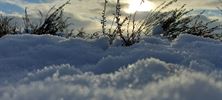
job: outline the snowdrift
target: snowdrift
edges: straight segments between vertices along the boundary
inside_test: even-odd
[[[47,35],[40,36],[30,35],[8,35],[0,39],[0,100],[208,100],[212,99],[217,100],[222,100],[222,75],[221,71],[222,59],[222,42],[184,34],[179,36],[175,41],[169,41],[156,36],[143,38],[141,42],[130,47],[122,47],[117,40],[114,46],[109,46],[106,38],[102,38],[93,40],[73,39],[69,39]]]

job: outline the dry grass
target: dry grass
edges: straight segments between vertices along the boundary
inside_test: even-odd
[[[33,24],[31,21],[27,12],[27,8],[25,11],[25,17],[23,19],[25,27],[26,32],[28,33],[40,35],[44,34],[59,35],[56,33],[61,32],[63,32],[72,24],[68,23],[68,22],[70,18],[69,17],[65,17],[63,11],[65,6],[69,4],[70,4],[70,0],[68,1],[56,9],[54,5],[48,12],[45,16],[41,11],[39,11],[40,19],[38,24]]]
[[[1,37],[8,34],[15,34],[16,32],[16,28],[17,30],[16,25],[12,25],[12,20],[14,19],[6,16],[0,15],[0,37]]]
[[[174,11],[169,12],[169,17],[166,17],[168,18],[162,20],[160,24],[161,24],[164,31],[164,33],[162,33],[162,36],[166,37],[170,40],[172,40],[176,38],[181,34],[185,34],[183,33],[199,36],[210,38],[214,38],[216,36],[214,32],[215,31],[221,29],[221,25],[217,25],[213,27],[210,27],[208,26],[215,23],[219,20],[212,20],[207,22],[200,19],[201,16],[203,16],[204,11],[199,14],[195,16],[193,16],[183,17],[188,13],[192,11],[193,10],[186,10],[183,5],[180,9],[172,10]]]

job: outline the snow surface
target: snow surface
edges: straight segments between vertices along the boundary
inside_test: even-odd
[[[109,46],[106,38],[102,38],[94,40],[73,39],[69,39],[47,35],[40,36],[30,35],[7,35],[0,39],[0,100],[222,100],[222,42],[184,34],[179,36],[175,41],[169,41],[156,36],[144,38],[141,42],[130,47],[122,47],[117,40],[114,46]]]

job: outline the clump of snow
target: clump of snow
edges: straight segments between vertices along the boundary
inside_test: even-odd
[[[172,42],[162,38],[154,36],[143,38],[141,42],[129,47],[122,47],[118,41],[115,41],[115,45],[109,46],[107,39],[102,37],[98,39],[91,40],[77,39],[69,39],[47,35],[40,36],[30,35],[7,35],[0,39],[0,100],[207,100],[211,99],[218,100],[222,100],[222,78],[221,67],[222,56],[220,55],[222,50],[222,43],[219,41],[183,34],[173,41]]]
[[[158,81],[155,81],[149,84],[147,84],[141,88],[132,88],[130,87],[121,89],[111,86],[105,88],[91,85],[92,86],[85,86],[80,84],[76,85],[73,81],[68,83],[63,81],[43,81],[33,82],[29,84],[25,84],[17,85],[16,87],[12,86],[7,86],[0,90],[1,95],[0,100],[29,100],[31,99],[38,100],[42,99],[47,100],[73,100],[71,99],[80,100],[89,100],[87,99],[94,100],[154,100],[152,99],[162,100],[208,100],[213,98],[215,100],[220,100],[222,97],[221,95],[222,91],[222,81],[216,80],[212,77],[210,77],[206,74],[197,72],[184,71],[179,74],[175,74]],[[99,79],[101,78],[96,78]]]

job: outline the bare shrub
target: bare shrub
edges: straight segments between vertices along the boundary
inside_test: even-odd
[[[108,32],[106,32],[106,7],[108,2],[109,1],[105,0],[104,7],[104,9],[102,13],[102,18],[101,22],[102,26],[102,31],[105,36],[109,36],[108,37],[111,45],[115,39],[120,38],[123,42],[123,46],[129,46],[137,42],[138,40],[134,37],[136,37],[135,33],[129,33],[129,31],[127,31],[127,35],[124,35],[126,29],[123,28],[123,25],[127,23],[127,21],[128,19],[128,22],[130,22],[131,22],[130,19],[131,21],[130,17],[132,16],[126,16],[123,20],[121,17],[121,7],[120,0],[116,0],[115,14],[114,15],[113,21],[111,26],[108,30]],[[130,25],[128,24],[130,23],[127,24]]]
[[[77,30],[77,34],[74,34],[75,32],[70,33],[68,37],[71,38],[76,38],[89,39],[98,39],[102,34],[101,35],[99,31],[97,32],[95,32],[91,34],[87,33],[83,27],[78,29]]]
[[[78,33],[72,37],[86,38],[88,37],[86,32],[85,32],[84,28],[80,28],[79,30],[78,28]]]
[[[107,20],[106,17],[107,19],[106,14],[107,5],[108,1],[106,0],[104,0],[104,8],[102,12],[102,18],[101,22],[102,26],[102,31],[103,35],[108,37],[109,39],[110,46],[116,38],[117,36],[116,30],[112,31],[114,30],[112,30],[114,22],[117,17],[116,18],[116,13],[114,16],[111,27],[107,30],[109,31],[107,33],[106,24]],[[116,7],[116,11],[119,10],[121,9],[119,8],[117,9]],[[118,3],[120,2],[117,0],[117,4]],[[117,5],[116,3],[116,6],[119,6],[120,4]],[[119,14],[120,16],[120,11],[118,12]]]
[[[146,16],[140,20],[136,20],[137,12],[134,13],[134,14],[127,16],[124,18],[121,17],[121,7],[120,0],[116,0],[116,5],[115,12],[113,20],[113,22],[110,29],[109,28],[107,33],[106,30],[106,10],[107,0],[105,0],[104,7],[104,9],[102,13],[102,18],[101,22],[102,26],[102,30],[103,34],[109,37],[110,43],[111,45],[114,39],[120,38],[123,42],[124,47],[125,46],[129,46],[139,42],[142,34],[149,35],[152,30],[153,26],[155,26],[159,24],[166,15],[168,15],[168,13],[163,13],[162,11],[174,3],[178,1],[176,0],[172,0],[168,2],[164,2],[155,9],[149,12],[148,12]],[[142,3],[145,1],[141,0],[141,4]],[[123,26],[127,26],[128,27],[123,27]]]

